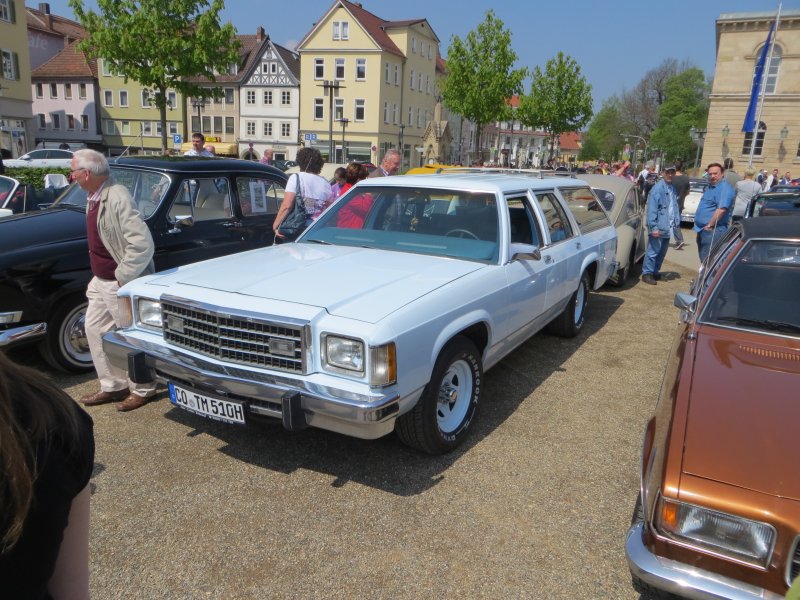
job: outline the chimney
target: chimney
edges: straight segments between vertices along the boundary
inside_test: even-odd
[[[50,12],[50,7],[49,3],[39,3],[39,10],[44,16],[44,21],[47,29],[51,30],[53,29],[52,22],[52,16]]]
[[[263,42],[265,37],[265,31],[263,27],[259,26],[257,29],[256,34],[256,38],[258,42]]]

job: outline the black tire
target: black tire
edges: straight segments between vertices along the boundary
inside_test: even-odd
[[[636,249],[634,245],[628,258],[628,262],[626,266],[617,270],[616,274],[608,281],[615,287],[623,287],[630,275],[635,263],[635,253]]]
[[[570,298],[564,310],[552,321],[547,326],[548,332],[561,337],[569,338],[577,336],[583,328],[585,321],[585,316],[588,303],[590,288],[589,274],[585,271],[582,275],[577,289]]]
[[[434,455],[449,452],[462,443],[466,437],[477,411],[482,383],[483,367],[480,353],[473,342],[466,337],[458,336],[449,342],[442,350],[434,366],[431,378],[414,408],[398,418],[395,429],[401,441],[412,448]]]
[[[93,364],[85,334],[84,320],[88,302],[84,295],[75,295],[62,300],[48,322],[48,328],[46,336],[39,344],[40,351],[47,362],[53,367],[62,371],[76,373],[85,372],[93,368]]]

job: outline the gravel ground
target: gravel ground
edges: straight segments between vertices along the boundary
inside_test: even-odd
[[[623,546],[638,486],[637,472],[642,432],[655,403],[678,314],[672,303],[675,292],[687,290],[693,271],[669,263],[673,271],[655,287],[633,281],[623,290],[606,288],[591,296],[586,330],[573,341],[539,333],[488,373],[474,435],[458,451],[443,457],[422,456],[402,446],[393,435],[370,443],[318,430],[289,433],[274,423],[244,429],[220,425],[171,407],[164,393],[142,409],[122,415],[111,405],[92,408],[97,444],[91,519],[91,585],[94,598],[208,598],[212,599],[287,598],[640,598],[631,587]],[[52,375],[75,398],[98,389],[92,378]]]

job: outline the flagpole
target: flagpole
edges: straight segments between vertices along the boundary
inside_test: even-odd
[[[755,128],[751,140],[751,146],[748,164],[749,167],[752,167],[757,138],[760,128],[764,99],[766,94],[767,82],[771,65],[775,43],[777,35],[782,7],[782,1],[778,7],[773,35],[770,45],[767,62],[765,63],[766,76],[762,75],[763,81],[758,107]]]

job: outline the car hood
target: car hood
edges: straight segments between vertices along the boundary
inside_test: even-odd
[[[155,285],[178,284],[324,308],[329,314],[374,323],[409,303],[452,281],[486,266],[473,262],[408,253],[338,246],[322,246],[299,243],[282,245],[220,258],[196,265],[188,266],[150,280]]]
[[[67,241],[86,238],[86,216],[82,210],[66,208],[54,208],[11,216],[0,219],[0,254],[18,251],[25,248],[55,244]]]
[[[683,471],[693,475],[768,494],[800,500],[800,480],[797,476],[796,456],[800,403],[797,392],[800,381],[800,340],[737,332],[703,325],[699,331],[691,387],[684,452]]]

